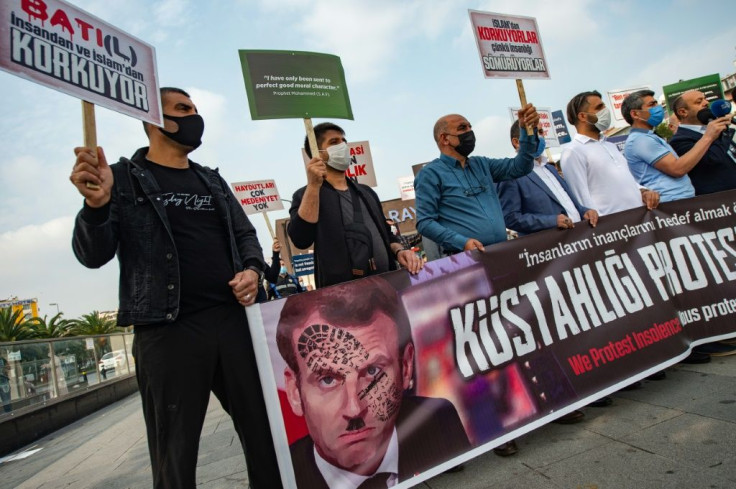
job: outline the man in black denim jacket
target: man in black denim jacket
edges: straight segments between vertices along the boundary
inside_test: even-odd
[[[79,261],[88,268],[100,268],[117,253],[120,267],[120,298],[118,324],[135,325],[134,355],[146,426],[155,488],[194,488],[199,439],[211,390],[232,418],[245,452],[250,484],[253,488],[275,488],[281,484],[244,307],[254,302],[265,265],[255,230],[224,180],[215,171],[188,160],[188,154],[200,145],[204,124],[188,94],[181,89],[163,88],[161,94],[165,123],[162,129],[143,123],[151,146],[139,149],[130,160],[122,158],[119,163],[108,166],[102,148],[75,148],[76,162],[70,179],[86,201],[75,222],[72,247]]]

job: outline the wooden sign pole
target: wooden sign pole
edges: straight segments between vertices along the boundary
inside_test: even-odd
[[[83,133],[85,147],[90,148],[96,153],[97,147],[96,130],[95,107],[92,103],[82,100]],[[87,188],[94,189],[100,189],[99,185],[94,184],[90,182],[86,182]]]
[[[516,79],[516,83],[522,109],[527,105],[527,101],[522,79]],[[533,128],[529,125],[526,126],[526,131],[529,136],[533,135]]]
[[[262,212],[262,214],[266,222],[268,230],[271,236],[272,240],[275,238],[275,234],[269,219],[266,212]]]
[[[311,152],[313,158],[319,156],[319,151],[313,125],[311,118],[305,118],[304,121],[305,128]]]

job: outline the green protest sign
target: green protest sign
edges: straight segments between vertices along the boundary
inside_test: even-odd
[[[239,51],[252,120],[287,118],[297,118],[310,119],[315,117],[353,119],[343,68],[339,57],[320,53],[292,51],[257,50],[239,50]]]
[[[668,111],[672,113],[671,107],[676,98],[683,93],[689,90],[698,90],[704,93],[706,99],[710,102],[717,99],[723,99],[724,95],[719,74],[714,74],[683,81],[669,85],[663,86],[663,91],[665,98]]]

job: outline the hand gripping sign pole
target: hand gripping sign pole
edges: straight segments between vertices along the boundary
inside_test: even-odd
[[[526,106],[527,101],[522,78],[549,79],[549,73],[542,46],[538,27],[535,18],[469,10],[470,19],[477,45],[485,78],[515,78],[522,109]],[[527,125],[527,135],[533,135],[533,128]]]

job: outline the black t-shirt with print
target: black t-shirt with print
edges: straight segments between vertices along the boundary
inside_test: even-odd
[[[235,300],[228,282],[232,279],[234,274],[228,236],[225,221],[217,211],[208,188],[192,168],[181,169],[162,166],[146,160],[147,167],[153,174],[161,190],[160,197],[164,204],[178,254],[180,274],[180,314],[187,314],[230,301]]]

